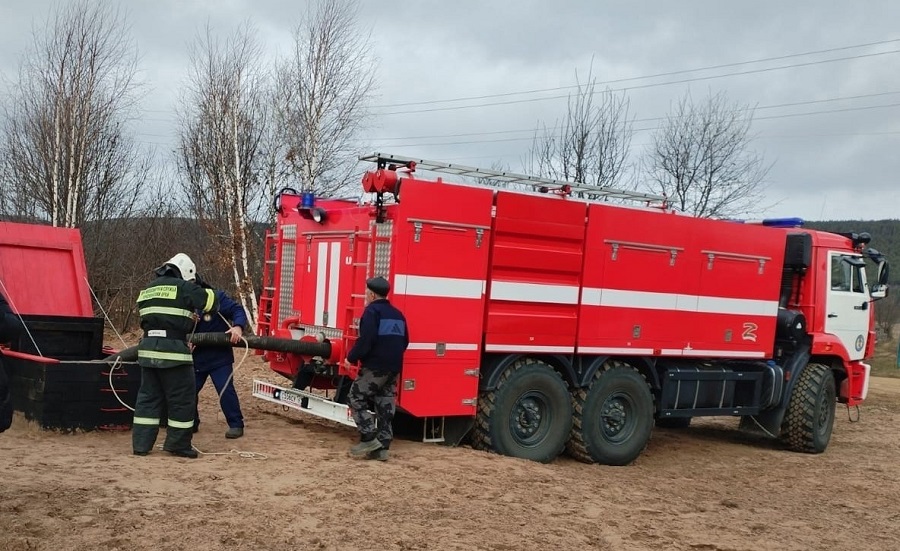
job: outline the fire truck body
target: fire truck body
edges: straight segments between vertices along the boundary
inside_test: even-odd
[[[347,386],[356,373],[341,366],[364,306],[365,279],[380,274],[392,283],[391,301],[408,316],[410,340],[399,385],[398,408],[432,427],[429,439],[458,441],[468,431],[475,446],[510,455],[549,462],[565,448],[579,460],[629,464],[647,444],[653,423],[686,426],[693,416],[732,414],[803,451],[822,452],[830,438],[836,400],[853,406],[865,398],[869,367],[861,361],[871,354],[874,339],[870,290],[865,280],[863,239],[798,229],[694,218],[656,207],[633,207],[573,198],[569,184],[545,185],[541,194],[419,179],[411,159],[374,155],[379,168],[363,177],[364,190],[374,193],[374,202],[316,200],[309,194],[281,193],[278,200],[278,227],[268,243],[262,333],[277,337],[329,343],[327,357],[266,352],[271,368],[294,381],[292,390],[256,382],[254,395],[316,414],[318,395],[301,389],[329,389],[325,416],[350,424],[344,408]],[[453,166],[421,161],[430,166],[453,173]]]

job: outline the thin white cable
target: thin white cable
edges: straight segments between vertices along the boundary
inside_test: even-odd
[[[232,373],[230,374],[222,388],[222,391],[218,393],[219,403],[221,404],[222,397],[230,382],[232,381],[237,369],[241,367],[249,354],[249,343],[242,335],[241,340],[244,342],[245,348],[244,354],[239,363],[232,366]],[[220,311],[216,313],[218,314],[230,329],[234,327],[229,321],[229,320],[222,315]]]
[[[0,279],[0,287],[2,287],[4,295],[6,299],[9,303],[12,309],[21,322],[33,344],[40,357],[44,357],[37,344],[27,325],[22,317],[19,313],[18,309],[15,305],[13,301],[11,296],[3,283],[2,279]]]
[[[121,357],[117,357],[114,363],[109,370],[109,384],[112,391],[117,400],[125,407],[133,412],[136,410],[124,402],[120,397],[113,384],[113,371],[118,368],[121,361]]]
[[[233,455],[237,455],[242,458],[251,459],[257,459],[261,460],[268,459],[267,455],[262,453],[238,450],[236,449],[232,449],[227,452],[204,452],[192,445],[193,449],[202,455],[218,456]]]
[[[249,348],[249,343],[246,338],[242,337],[239,339],[243,341],[245,348],[243,356],[239,362],[232,367],[232,373],[231,373],[223,386],[222,393],[219,394],[219,399],[220,403],[225,390],[232,381],[236,372],[242,365],[246,359],[249,354],[250,346]]]
[[[227,452],[203,452],[194,445],[191,447],[201,455],[218,456],[237,455],[241,458],[263,460],[268,459],[268,455],[257,452],[244,451],[236,449],[232,449]],[[163,444],[156,444],[156,449],[165,451]]]
[[[244,451],[235,449],[225,452],[204,452],[192,444],[193,449],[202,455],[237,455],[242,458],[251,459],[259,459],[263,460],[268,459],[268,455],[257,452]],[[242,365],[248,356],[250,348],[247,340],[242,335],[241,339],[245,347],[244,355],[237,364],[233,366],[232,371],[222,388],[222,390],[218,395],[220,404],[225,391],[233,379],[235,373]],[[219,311],[218,314],[231,329],[233,326]]]
[[[769,436],[774,439],[775,439],[779,438],[773,434],[764,427],[757,421],[755,417],[751,415],[752,416],[749,416],[753,421],[763,432]]]
[[[86,276],[85,275],[84,279],[87,284],[90,291],[94,299],[104,316],[109,325],[113,330],[118,338],[125,348],[129,346],[124,340],[111,321],[106,311],[103,307],[91,286]]]

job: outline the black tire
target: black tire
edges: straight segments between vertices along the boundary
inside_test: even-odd
[[[621,362],[609,360],[596,372],[590,385],[577,391],[574,395],[574,419],[571,437],[567,445],[567,452],[578,460],[590,463],[595,462],[610,465],[627,465],[636,459],[647,445],[654,422],[653,414],[654,405],[649,386],[640,373],[633,368]]]
[[[495,390],[482,393],[479,398],[478,409],[472,435],[473,448],[540,462],[550,462],[563,451],[572,426],[572,407],[571,398],[566,385],[559,373],[543,362],[528,357],[514,363],[502,374]]]
[[[835,417],[836,399],[835,378],[829,366],[810,362],[802,372],[793,389],[783,424],[781,436],[790,448],[796,451],[808,453],[823,453],[830,442]]]
[[[665,417],[663,418],[658,418],[655,423],[656,427],[670,429],[681,429],[688,428],[691,423],[692,417]]]

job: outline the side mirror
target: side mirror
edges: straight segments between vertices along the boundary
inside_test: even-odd
[[[882,260],[882,261],[878,263],[876,271],[876,283],[882,286],[886,286],[888,281],[889,275],[889,266],[886,260]]]
[[[871,298],[876,300],[884,298],[888,296],[889,264],[884,255],[875,249],[869,248],[865,252],[869,259],[876,264],[876,269],[875,282],[872,286],[870,292]]]

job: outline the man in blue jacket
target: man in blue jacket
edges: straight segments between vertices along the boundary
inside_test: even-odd
[[[233,373],[234,353],[232,347],[212,346],[200,346],[193,349],[194,366],[196,377],[196,389],[198,396],[208,377],[212,379],[217,393],[220,397],[220,405],[229,428],[225,434],[226,438],[233,439],[243,437],[244,423],[238,397],[233,382]],[[200,333],[224,332],[230,335],[230,340],[234,345],[240,342],[247,324],[247,317],[244,308],[221,290],[214,290],[219,306],[219,312],[211,314],[198,313],[199,317],[195,332]],[[200,428],[199,410],[195,417],[194,432]],[[213,288],[198,276],[197,283],[210,290]]]
[[[409,344],[409,338],[406,320],[403,314],[386,299],[391,287],[384,277],[377,277],[367,280],[366,300],[367,305],[360,318],[358,338],[345,359],[345,364],[349,367],[357,362],[361,364],[359,372],[349,391],[349,406],[362,440],[351,448],[350,452],[353,457],[365,457],[382,461],[387,460],[389,447],[392,440],[392,422],[396,409],[397,381],[402,369],[403,356]],[[369,403],[374,407],[378,425],[369,410]]]

